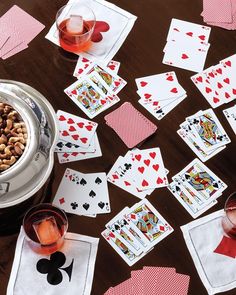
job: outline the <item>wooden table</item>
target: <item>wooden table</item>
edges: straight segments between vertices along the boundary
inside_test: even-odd
[[[138,17],[133,29],[114,59],[122,63],[118,74],[129,83],[119,94],[121,102],[130,101],[133,105],[158,126],[157,133],[142,145],[142,149],[160,146],[165,165],[170,170],[169,179],[195,158],[194,154],[176,133],[180,123],[188,116],[202,109],[206,109],[210,106],[190,80],[192,72],[168,66],[162,64],[163,51],[170,22],[173,17],[202,24],[202,1],[176,0],[159,1],[155,0],[138,0],[134,1],[120,0],[110,1],[132,13]],[[57,10],[67,1],[35,0],[1,0],[0,5],[0,15],[6,12],[12,5],[16,4],[47,26],[30,44],[28,49],[4,61],[0,60],[0,78],[15,80],[26,83],[40,91],[50,102],[56,110],[60,109],[84,117],[82,112],[62,91],[76,79],[71,74],[75,64],[68,62],[63,66],[64,61],[60,60],[57,46],[48,41],[44,37],[53,23]],[[147,255],[131,268],[119,257],[103,238],[100,239],[93,282],[92,294],[97,295],[103,294],[110,286],[114,286],[130,277],[131,270],[140,269],[144,266],[160,266],[175,267],[177,272],[190,275],[190,282],[189,295],[208,294],[200,280],[181,233],[180,226],[193,220],[165,187],[154,191],[148,198],[174,228],[174,232],[159,244]],[[162,120],[158,121],[147,112],[137,102],[138,98],[134,78],[170,71],[175,70],[179,81],[187,92],[188,97]],[[95,121],[99,123],[98,134],[103,157],[65,164],[59,164],[56,155],[54,169],[51,179],[51,184],[47,192],[47,199],[53,199],[66,167],[86,173],[103,172],[108,172],[119,155],[124,155],[128,150],[115,133],[105,124],[104,115],[119,107],[116,105],[96,117]],[[216,156],[207,162],[207,166],[227,183],[228,188],[219,199],[218,204],[209,210],[204,215],[211,213],[222,208],[228,195],[235,190],[236,178],[235,170],[236,164],[235,150],[236,146],[235,136],[222,113],[222,109],[232,106],[234,102],[218,107],[215,111],[232,141],[227,147]],[[106,223],[122,209],[126,206],[131,206],[139,200],[116,186],[109,184],[109,190],[112,212],[111,214],[98,215],[96,219],[69,215],[69,231],[95,237],[99,237]],[[213,27],[210,37],[211,44],[205,65],[206,68],[235,53],[236,45],[236,37],[235,32]],[[7,231],[0,239],[0,294],[5,294],[13,260],[17,234]],[[236,294],[233,290],[223,294]]]

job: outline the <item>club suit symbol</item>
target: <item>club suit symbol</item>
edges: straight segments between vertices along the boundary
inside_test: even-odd
[[[49,284],[53,285],[57,285],[61,283],[63,279],[62,271],[66,272],[69,278],[69,283],[71,280],[73,266],[74,260],[73,258],[72,261],[69,266],[62,268],[66,261],[66,259],[65,255],[61,252],[54,252],[50,257],[50,259],[43,258],[38,261],[36,267],[37,271],[41,273],[42,274],[47,274],[47,280]]]

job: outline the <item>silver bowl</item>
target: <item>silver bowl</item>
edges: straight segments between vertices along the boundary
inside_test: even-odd
[[[52,107],[45,97],[33,88],[23,83],[7,80],[0,80],[0,101],[11,105],[21,116],[26,125],[28,134],[28,141],[24,152],[17,162],[8,169],[0,173],[0,208],[4,208],[16,205],[26,200],[35,194],[46,182],[52,170],[54,162],[54,149],[58,135],[57,122],[55,113]]]

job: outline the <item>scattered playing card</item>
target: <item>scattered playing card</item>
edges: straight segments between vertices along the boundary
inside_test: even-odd
[[[59,129],[59,139],[87,148],[89,145],[95,133],[98,124],[96,123],[82,118],[63,111],[59,110],[58,109],[57,114]]]
[[[212,26],[216,26],[221,27],[225,29],[231,30],[235,30],[236,28],[236,2],[231,0],[224,0],[224,2],[221,1],[223,0],[203,0],[203,10],[201,14],[202,17],[203,15],[204,22]]]
[[[219,178],[207,167],[198,159],[196,158],[183,169],[178,173],[172,177],[172,180],[177,183],[180,187],[184,186],[187,190],[187,191],[192,193],[196,196],[195,199],[199,205],[203,206],[204,204],[207,205],[213,201],[217,198],[222,195],[222,193],[228,186]],[[189,194],[186,195],[190,197]]]
[[[102,172],[103,173],[95,173],[85,174],[75,171],[71,169],[66,169],[65,173],[59,186],[56,194],[54,198],[53,203],[67,212],[76,214],[80,215],[95,214],[108,213],[111,211],[110,206],[109,196],[107,184],[106,174]]]
[[[139,94],[141,98],[138,102],[149,112],[156,118],[160,120],[166,115],[174,108],[183,100],[187,97],[186,92],[183,88],[179,83],[176,76],[175,72],[168,72],[166,73],[158,74],[150,76],[139,78],[135,80],[137,85],[138,89],[137,93]]]
[[[203,95],[212,107],[215,108],[225,103],[230,102],[236,98],[236,79],[234,74],[236,67],[236,55],[233,55],[223,60],[218,64],[210,67],[206,69],[202,72],[195,75],[191,77],[191,79],[195,85]]]
[[[156,209],[152,205],[148,200],[144,199],[130,208],[126,207],[106,225],[107,229],[102,232],[102,235],[119,255],[123,258],[126,263],[131,266],[139,260],[145,255],[158,243],[174,231],[173,229]]]
[[[235,134],[236,134],[236,105],[235,105],[232,107],[228,108],[224,110],[223,111],[224,114]]]
[[[79,151],[69,152],[57,152],[59,164],[77,161],[94,158],[102,156],[102,154],[98,138],[97,134],[95,132],[95,136],[94,134],[92,141],[94,144],[95,145],[91,148],[95,149],[93,151],[89,150],[91,149],[89,145],[88,150]],[[66,143],[67,145],[69,144],[67,143]]]
[[[204,162],[208,160],[217,154],[225,148],[227,143],[230,143],[230,140],[219,121],[216,117],[213,111],[211,109],[204,111],[200,111],[193,115],[189,117],[181,124],[180,123],[180,128],[177,133],[199,158],[200,160]]]
[[[136,109],[135,109],[131,103],[125,102],[117,109],[105,116],[106,124],[114,129],[114,130],[126,145],[130,148],[132,148],[142,142],[156,131],[157,127],[148,119]]]
[[[169,65],[174,66],[192,71],[198,72],[203,70],[206,58],[210,45],[208,41],[211,29],[212,28],[208,27],[189,22],[176,19],[172,19],[170,27],[167,38],[167,43],[163,51],[165,52],[164,57],[162,63]]]
[[[94,63],[93,61],[86,58],[80,55],[78,58],[78,60],[74,71],[73,76],[78,77],[81,75],[85,74],[89,71],[87,70],[86,69],[93,63]],[[109,61],[107,65],[104,65],[112,71],[117,74],[120,66],[120,62],[112,60],[110,61]]]
[[[97,115],[104,111],[116,103],[120,100],[109,87],[100,77],[97,73],[93,73],[93,75],[83,76],[78,80],[64,90],[64,91],[79,108],[91,119]]]
[[[142,270],[135,270],[131,271],[131,278],[130,278],[116,286],[109,288],[103,295],[112,295],[114,294],[119,295],[123,294],[130,295],[140,295],[147,294],[152,295],[163,294],[176,294],[187,295],[189,286],[190,277],[187,275],[176,273],[175,268],[165,267],[144,266]]]
[[[26,12],[16,5],[13,5],[0,19],[0,26],[3,34],[0,38],[0,57],[5,59],[15,54],[28,47],[28,44],[46,27]]]

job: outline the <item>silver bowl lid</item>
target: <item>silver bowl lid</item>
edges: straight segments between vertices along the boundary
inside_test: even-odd
[[[14,81],[0,79],[0,101],[11,105],[21,116],[26,125],[28,134],[28,139],[25,151],[18,161],[5,171],[0,173],[0,208],[8,207],[19,204],[34,195],[44,184],[47,180],[52,170],[54,161],[54,149],[58,135],[57,121],[55,113],[52,107],[45,97],[33,88],[25,84]]]

